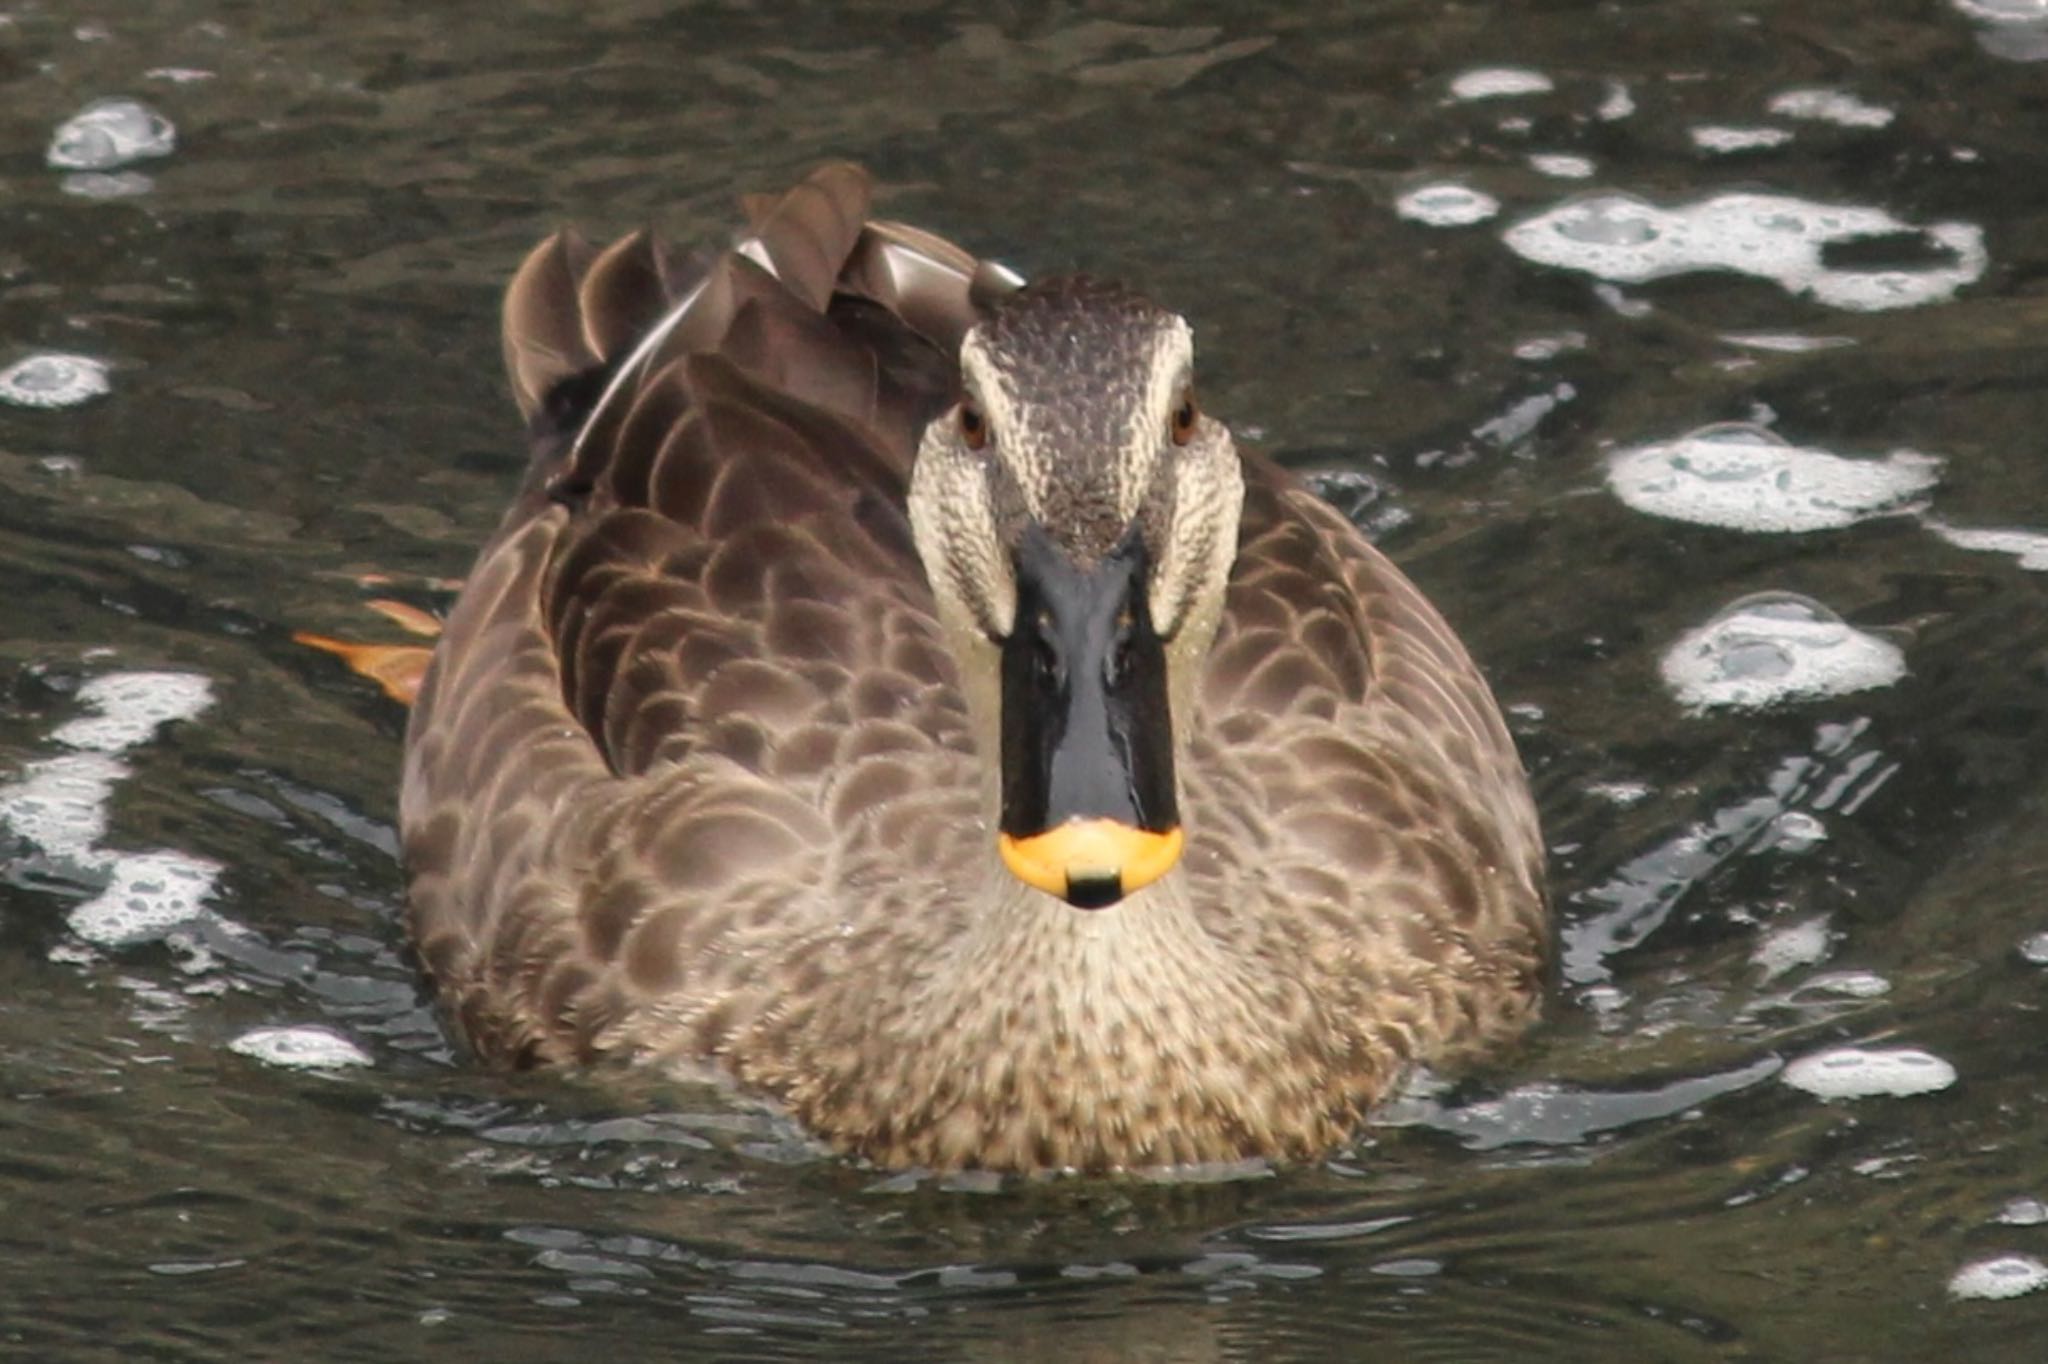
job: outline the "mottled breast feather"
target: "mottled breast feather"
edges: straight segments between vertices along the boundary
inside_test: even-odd
[[[739,248],[694,261],[637,232],[600,251],[564,232],[538,246],[507,289],[503,349],[533,450],[529,474],[451,612],[408,729],[400,814],[415,948],[459,1030],[480,1057],[504,1065],[628,1060],[725,1077],[773,1098],[834,1144],[890,1164],[1113,1167],[1312,1153],[1342,1139],[1408,1064],[1453,1057],[1513,1035],[1534,1015],[1549,941],[1539,839],[1520,765],[1485,681],[1438,613],[1354,528],[1268,461],[1246,455],[1239,545],[1219,632],[1182,727],[1185,913],[1079,919],[1069,906],[991,902],[990,778],[906,517],[906,488],[920,432],[958,397],[961,340],[1007,287],[1006,277],[938,237],[870,217],[866,175],[830,165],[785,195],[747,201],[752,234]]]

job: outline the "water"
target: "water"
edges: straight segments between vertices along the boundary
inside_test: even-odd
[[[1178,14],[942,4],[779,7],[515,4],[460,24],[436,7],[0,4],[0,371],[0,553],[6,565],[0,921],[0,1337],[24,1358],[782,1358],[2037,1359],[2047,1322],[2047,1194],[2047,512],[2042,10],[2038,3],[1556,4],[1183,5]],[[1537,780],[1564,927],[1551,1015],[1526,1047],[1456,1084],[1427,1078],[1327,1165],[1195,1184],[944,1182],[859,1170],[719,1097],[630,1082],[484,1075],[453,1058],[404,961],[391,821],[401,714],[291,632],[403,642],[371,598],[437,607],[503,504],[520,448],[496,353],[496,289],[526,247],[565,218],[601,235],[653,218],[679,239],[723,239],[737,190],[772,188],[826,155],[859,156],[890,186],[882,204],[1032,272],[1083,266],[1137,281],[1196,321],[1206,405],[1301,468],[1425,582],[1491,670]],[[1712,656],[1758,705],[1689,704],[1663,670],[1682,639],[1759,592],[1793,635]],[[44,164],[64,122],[114,98],[139,101],[149,160],[86,170]],[[1777,687],[1818,631],[1903,663],[1857,689]],[[1792,1084],[1858,1053],[1894,1058],[1857,1098],[1824,1098]],[[1654,506],[1628,501],[1617,460],[1661,450]],[[1733,421],[1750,435],[1678,469],[1689,436]]]

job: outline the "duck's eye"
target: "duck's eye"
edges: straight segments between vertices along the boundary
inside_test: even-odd
[[[963,399],[958,408],[958,425],[961,437],[970,449],[979,450],[985,447],[988,437],[986,418],[973,402]]]
[[[1186,445],[1193,436],[1197,423],[1198,411],[1192,388],[1183,391],[1180,402],[1171,416],[1170,434],[1175,444]]]

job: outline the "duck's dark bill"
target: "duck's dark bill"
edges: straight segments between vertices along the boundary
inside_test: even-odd
[[[1164,874],[1181,852],[1165,647],[1149,619],[1145,547],[1134,531],[1090,568],[1080,568],[1035,524],[1021,538],[1015,561],[1018,596],[1015,626],[1002,648],[1002,780],[1001,851],[1007,867],[1023,881],[1089,909],[1110,904]]]
[[[1076,819],[1039,835],[1021,839],[1003,833],[998,841],[1005,864],[1019,879],[1082,908],[1102,908],[1162,876],[1180,858],[1184,835],[1178,827],[1160,833],[1138,829],[1113,819]]]

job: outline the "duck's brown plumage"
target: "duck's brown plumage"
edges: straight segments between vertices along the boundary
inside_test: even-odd
[[[541,244],[513,280],[504,309],[507,367],[536,444],[533,470],[454,608],[411,721],[400,809],[419,957],[474,1050],[495,1063],[639,1061],[728,1076],[781,1102],[826,1140],[889,1164],[1113,1167],[1312,1153],[1342,1139],[1408,1063],[1453,1058],[1518,1032],[1534,1014],[1548,938],[1536,824],[1515,750],[1482,678],[1437,612],[1354,528],[1266,460],[1246,455],[1237,555],[1179,767],[1187,850],[1173,895],[1092,912],[990,888],[989,774],[904,510],[918,434],[956,398],[960,340],[1010,282],[938,238],[869,219],[865,175],[837,165],[778,199],[748,201],[754,244],[692,269],[642,233],[597,254],[566,233]],[[646,354],[634,350],[692,289],[697,300]]]

